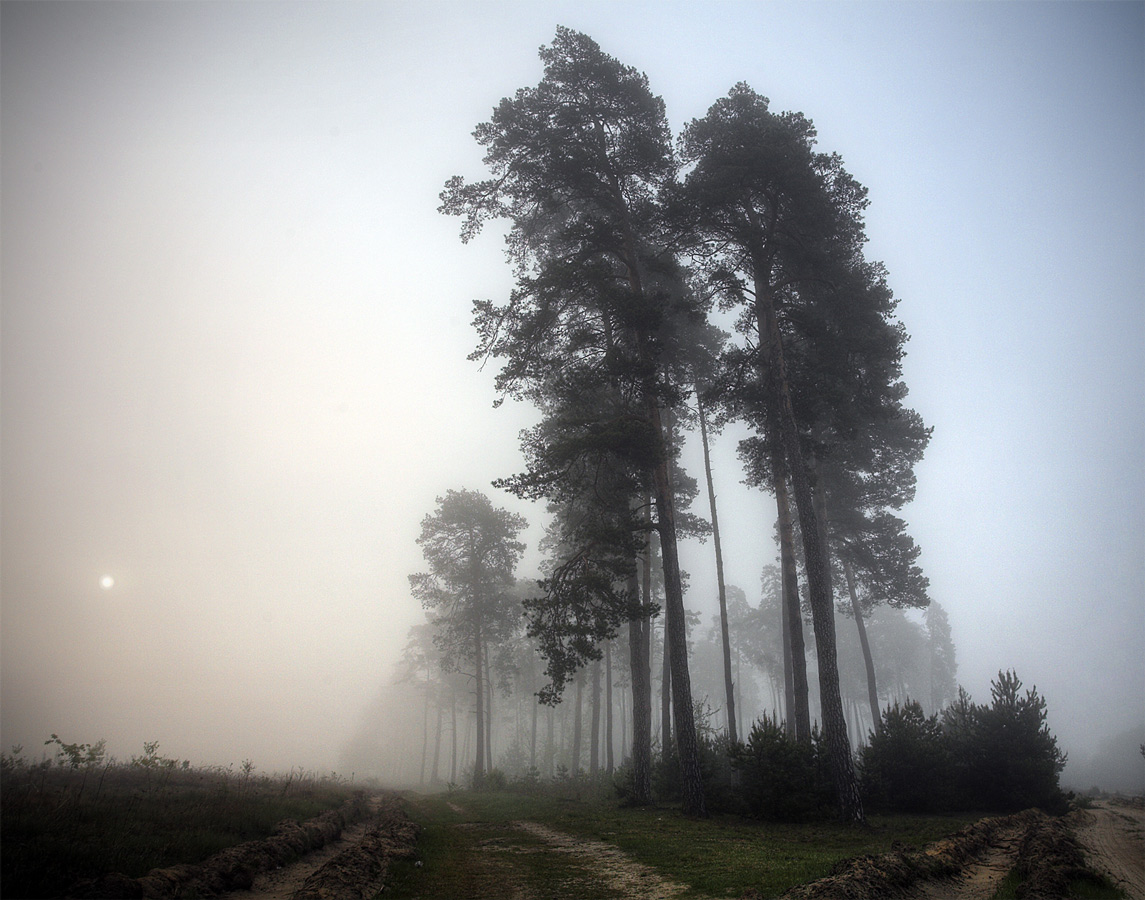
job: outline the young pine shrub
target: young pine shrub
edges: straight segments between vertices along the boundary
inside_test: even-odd
[[[935,812],[948,808],[952,775],[951,761],[937,715],[927,717],[919,703],[908,699],[901,707],[897,702],[883,713],[880,726],[871,736],[868,745],[861,750],[859,764],[861,784],[865,805],[872,810],[913,813]]]
[[[1059,784],[1059,776],[1067,760],[1047,726],[1046,701],[1033,689],[1021,694],[1022,683],[1015,672],[1001,672],[991,686],[992,702],[990,706],[974,704],[961,689],[958,699],[942,713],[943,736],[952,764],[954,793],[952,805],[956,808],[1011,812],[1037,806],[1050,813],[1066,812],[1068,801]]]
[[[1009,812],[1036,806],[1050,813],[1064,813],[1068,808],[1068,802],[1059,785],[1059,776],[1066,763],[1066,754],[1060,750],[1046,723],[1046,702],[1034,688],[1021,694],[1022,683],[1014,672],[1001,672],[991,686],[992,705],[980,709],[978,720],[979,757],[982,767],[975,780],[977,788],[993,808]]]
[[[746,741],[734,750],[733,764],[740,774],[740,792],[749,814],[765,820],[795,822],[832,817],[837,807],[828,759],[817,728],[813,731],[811,742],[803,743],[792,740],[782,725],[765,714],[753,724]]]

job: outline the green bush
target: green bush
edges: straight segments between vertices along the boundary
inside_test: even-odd
[[[1066,812],[1069,803],[1058,783],[1066,758],[1046,724],[1046,701],[1034,689],[1021,693],[1022,683],[1013,671],[1000,673],[991,686],[992,704],[976,705],[965,691],[938,716],[926,717],[918,704],[910,700],[885,712],[880,728],[860,755],[860,772],[866,801],[872,808],[903,812],[919,812],[953,810],[985,810],[1009,813],[1036,806],[1050,813]]]
[[[992,705],[977,708],[974,724],[974,745],[970,757],[972,765],[965,770],[969,776],[964,788],[983,807],[1009,812],[1039,806],[1049,812],[1065,812],[1068,804],[1059,784],[1059,776],[1066,762],[1066,754],[1060,750],[1046,723],[1046,702],[1034,688],[1021,694],[1022,683],[1013,671],[999,674],[998,680],[991,684]]]
[[[860,753],[860,776],[864,802],[870,809],[917,813],[934,812],[947,808],[950,800],[951,760],[937,715],[926,717],[919,702],[908,700],[900,707],[897,702],[883,713],[880,727],[871,735],[870,742]]]
[[[749,815],[768,820],[792,822],[831,817],[836,811],[835,795],[828,761],[818,730],[814,730],[810,743],[797,743],[791,739],[781,724],[766,715],[754,723],[745,743],[734,749],[732,760],[740,778],[740,795]]]

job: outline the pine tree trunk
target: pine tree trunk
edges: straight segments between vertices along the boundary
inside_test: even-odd
[[[479,628],[474,631],[475,669],[476,755],[473,779],[475,787],[479,787],[483,781],[485,770],[485,734],[483,664],[484,659],[481,632]]]
[[[582,729],[583,683],[583,672],[578,670],[575,680],[576,687],[575,698],[573,735],[570,772],[574,779],[578,776],[580,768],[580,757]]]
[[[457,784],[458,746],[457,719],[457,709],[456,684],[451,685],[451,751],[450,784]]]
[[[631,745],[629,741],[628,719],[626,695],[622,689],[618,694],[618,699],[620,723],[620,765],[625,766],[630,761],[630,749]]]
[[[712,531],[716,568],[721,632],[726,703],[726,716],[730,741],[734,744],[738,741],[736,722],[734,682],[732,677],[731,652],[724,571],[716,502],[710,457],[710,452],[705,412],[698,383],[695,387],[705,472],[711,517]]]
[[[632,757],[634,784],[634,803],[645,806],[652,802],[651,783],[651,679],[648,632],[650,625],[645,602],[643,616],[631,619],[629,623],[629,644],[631,679],[633,732]],[[635,596],[637,591],[636,576],[634,572],[629,579],[629,590]]]
[[[659,407],[652,402],[649,409],[656,432],[663,436],[663,458],[653,472],[661,553],[664,570],[666,626],[669,650],[677,751],[679,755],[683,795],[683,811],[685,815],[701,817],[707,815],[699,756],[687,656],[685,611],[677,550],[674,499],[669,473],[667,432],[661,419]]]
[[[485,734],[486,744],[486,774],[494,768],[494,758],[492,750],[493,714],[493,680],[489,663],[487,647],[485,651],[486,662],[485,671],[486,693],[486,704],[485,708],[486,720]]]
[[[606,772],[611,774],[614,770],[613,702],[612,665],[611,651],[612,638],[605,642],[605,743],[606,749],[605,762]]]
[[[460,759],[470,758],[468,756],[470,751],[474,728],[474,718],[469,717],[468,710],[465,719],[465,730],[463,740],[462,751]]]
[[[429,717],[430,693],[429,689],[428,672],[425,687],[425,697],[423,707],[423,743],[421,755],[421,762],[419,780],[419,785],[424,786],[426,772],[428,752]]]
[[[794,679],[792,645],[790,630],[790,613],[784,590],[784,582],[781,576],[779,603],[781,620],[781,635],[783,666],[784,694],[784,715],[783,720],[786,733],[790,736],[796,736]]]
[[[556,712],[554,708],[550,706],[547,711],[547,717],[546,774],[551,780],[555,774],[555,764],[556,750],[554,729]]]
[[[657,512],[657,521],[664,575],[666,628],[670,634],[672,686],[676,711],[676,727],[683,788],[683,811],[685,815],[706,816],[706,811],[694,719],[687,656],[683,591],[678,558],[675,507],[670,475],[670,432],[664,423],[660,407],[658,376],[659,364],[647,331],[638,326],[634,331],[638,359],[648,372],[642,385],[643,404],[659,446],[660,458],[651,473]],[[607,175],[615,207],[618,212],[623,256],[632,297],[639,305],[647,302],[643,286],[640,255],[626,195],[611,165],[603,125],[599,121],[595,123],[602,169]]]
[[[440,681],[438,688],[435,692],[436,704],[436,725],[430,784],[439,784],[439,770],[443,712],[443,704],[441,700]]]
[[[853,573],[849,562],[844,561],[844,570],[852,608],[855,619],[866,670],[868,694],[874,731],[878,731],[881,725],[881,718],[876,681],[876,674],[861,607],[858,601]]]
[[[530,769],[536,772],[537,766],[537,761],[536,757],[539,707],[540,705],[535,697],[532,697],[531,704],[531,731],[530,754]]]
[[[793,528],[786,479],[781,476],[774,479],[773,486],[776,497],[779,526],[782,585],[782,602],[786,624],[785,635],[791,654],[791,678],[792,706],[790,723],[793,727],[795,739],[800,742],[809,742],[811,738],[811,725],[806,655],[801,605],[798,587]]]
[[[669,633],[665,619],[663,630],[662,653],[661,694],[661,739],[662,757],[667,758],[672,742],[671,695],[671,654],[669,648]]]
[[[594,780],[600,770],[600,736],[601,714],[601,660],[594,660],[592,668],[590,743],[590,773]]]
[[[841,817],[847,822],[864,822],[864,818],[840,691],[832,601],[826,551],[822,545],[820,524],[815,510],[809,475],[800,443],[797,423],[794,415],[783,355],[782,341],[769,291],[756,279],[756,311],[761,343],[767,347],[767,377],[775,407],[779,413],[781,437],[801,527],[818,661],[821,711],[824,738],[840,802]]]

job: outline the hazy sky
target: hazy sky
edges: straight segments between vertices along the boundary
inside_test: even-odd
[[[1075,753],[1100,735],[1145,722],[1145,10],[1142,4],[578,3],[160,4],[0,4],[2,122],[2,737],[35,753],[52,731],[69,741],[105,739],[123,757],[158,739],[163,752],[201,762],[332,768],[420,613],[406,577],[424,567],[415,539],[437,496],[454,487],[478,488],[530,517],[534,552],[542,513],[487,487],[520,467],[516,436],[531,412],[493,405],[492,374],[471,364],[470,300],[504,297],[511,281],[495,231],[463,247],[456,222],[435,212],[445,178],[483,173],[472,130],[502,97],[542,77],[536,52],[560,23],[591,34],[607,52],[647,73],[677,130],[740,81],[817,123],[821,149],[835,151],[870,192],[868,257],[886,262],[907,331],[909,400],[935,431],[908,517],[936,598],[951,616],[963,685],[980,701],[999,668],[1014,668],[1049,699],[1051,726]],[[715,447],[728,578],[758,600],[760,567],[771,560],[772,499],[741,486],[732,430]],[[688,545],[682,562],[692,572],[691,609],[713,608],[710,546]]]

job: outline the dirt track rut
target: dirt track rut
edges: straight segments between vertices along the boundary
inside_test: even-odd
[[[251,890],[234,891],[219,895],[218,900],[291,900],[312,874],[340,853],[360,843],[372,823],[361,822],[344,830],[340,838],[290,864],[277,869],[267,870],[256,876]]]

